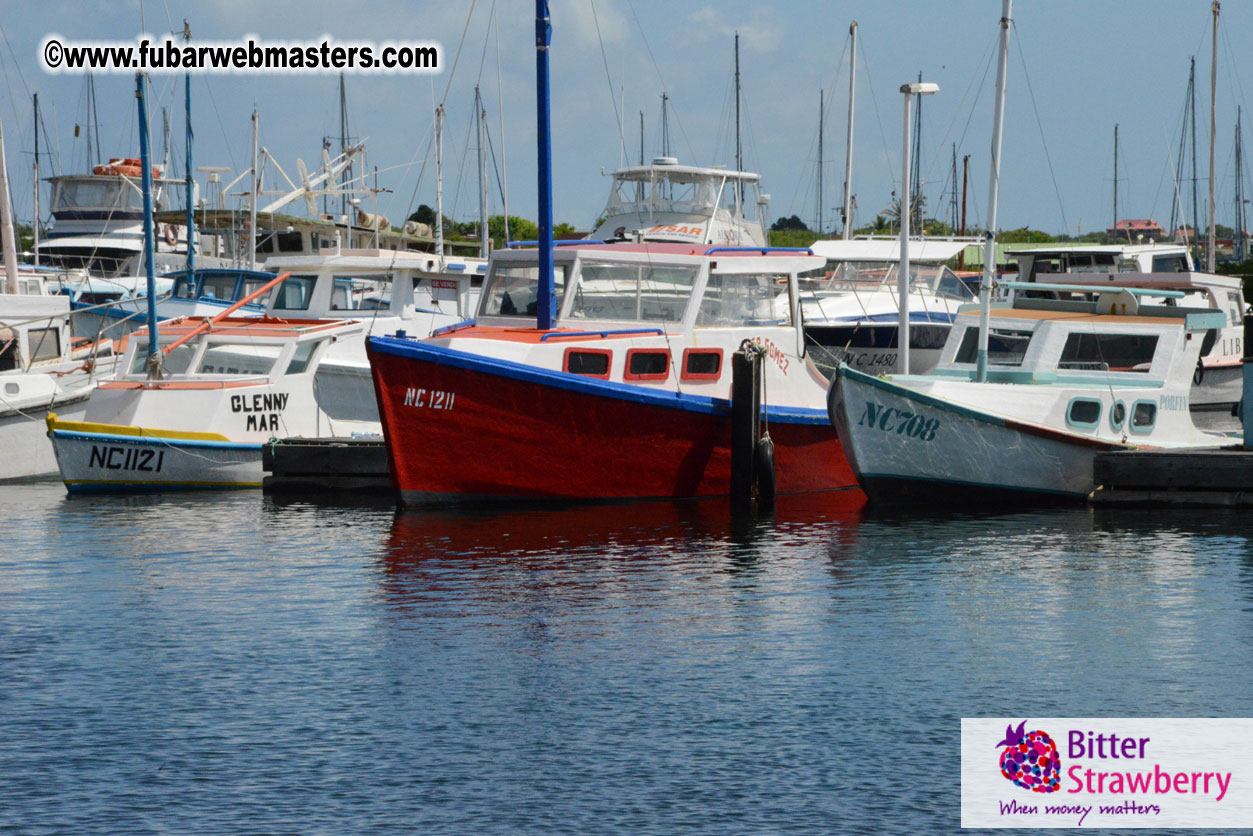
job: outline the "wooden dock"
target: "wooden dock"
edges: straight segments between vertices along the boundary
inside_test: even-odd
[[[372,495],[391,495],[393,491],[384,441],[380,438],[290,438],[263,445],[263,491],[271,493],[313,494],[349,492]]]
[[[1238,446],[1225,448],[1178,450],[1174,451],[1146,450],[1121,451],[1097,454],[1094,466],[1095,483],[1099,486],[1090,497],[1095,505],[1176,506],[1253,506],[1253,451],[1247,451]]]

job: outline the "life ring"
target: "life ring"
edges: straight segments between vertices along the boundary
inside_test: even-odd
[[[175,226],[172,224],[166,224],[164,231],[164,238],[167,244],[172,247],[177,244],[178,238],[177,232]]]

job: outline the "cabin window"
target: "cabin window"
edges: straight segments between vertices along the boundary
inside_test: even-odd
[[[285,253],[300,253],[304,251],[303,234],[298,231],[276,233],[275,235],[278,251]]]
[[[662,267],[639,263],[611,263],[582,260],[570,317],[576,319],[681,322],[698,272],[698,267]]]
[[[1183,253],[1174,255],[1154,256],[1152,260],[1152,272],[1157,273],[1161,272],[1165,273],[1188,272],[1186,257]]]
[[[4,328],[0,328],[0,371],[8,371],[19,367],[18,356],[17,343],[14,332]]]
[[[180,346],[164,354],[161,360],[161,368],[163,372],[174,374],[182,374],[186,373],[197,351],[198,347],[194,341]],[[148,340],[142,340],[137,345],[129,371],[130,375],[144,375],[147,370],[148,348]]]
[[[563,370],[569,373],[604,379],[608,379],[612,355],[611,351],[603,349],[585,349],[567,348],[564,357]]]
[[[721,372],[723,352],[721,348],[689,348],[684,351],[681,376],[681,380],[717,380]]]
[[[1073,370],[1132,372],[1148,374],[1158,341],[1158,335],[1146,335],[1099,333],[1072,333],[1067,337],[1057,368]]]
[[[1067,410],[1066,419],[1068,425],[1088,429],[1095,429],[1099,423],[1103,406],[1099,400],[1078,397],[1071,400]]]
[[[280,346],[256,346],[220,344],[209,346],[205,351],[198,369],[198,374],[231,375],[267,375],[273,367],[278,357]]]
[[[1131,427],[1132,432],[1141,433],[1150,433],[1155,425],[1157,409],[1157,405],[1154,401],[1144,400],[1138,400],[1134,402],[1132,410]]]
[[[669,373],[670,355],[666,349],[630,349],[627,353],[624,379],[639,381],[658,381],[667,379]]]
[[[1015,367],[1021,366],[1029,345],[1033,332],[1029,331],[998,328],[990,328],[988,335],[988,364]],[[973,364],[977,362],[979,328],[967,326],[954,362]]]
[[[235,297],[235,289],[238,277],[234,274],[207,274],[200,279],[199,297],[234,301]]]
[[[306,342],[298,345],[284,374],[292,375],[304,373],[308,368],[314,352],[319,343],[317,342]]]
[[[27,338],[31,362],[36,362],[60,358],[61,353],[59,338],[59,331],[55,328],[32,328],[27,331]]]
[[[243,287],[242,294],[239,298],[245,298],[259,289],[272,280],[277,276],[267,276],[254,278],[245,277],[243,281]],[[263,303],[265,299],[254,299],[252,303]]]
[[[1228,291],[1227,296],[1228,296],[1229,324],[1234,326],[1242,323],[1243,319],[1243,305],[1240,293],[1236,292]]]
[[[539,268],[536,264],[516,263],[496,263],[484,287],[480,309],[480,316],[498,316],[535,317],[537,312]],[[555,291],[555,307],[560,312],[569,266],[565,265],[554,265]]]
[[[708,327],[754,325],[786,326],[791,324],[791,309],[786,276],[775,274],[710,274],[695,325]]]
[[[1109,417],[1111,429],[1118,431],[1122,429],[1126,420],[1127,410],[1125,402],[1117,399],[1111,408]]]
[[[291,276],[280,285],[274,308],[285,310],[307,310],[310,305],[316,280],[314,276],[306,275]]]

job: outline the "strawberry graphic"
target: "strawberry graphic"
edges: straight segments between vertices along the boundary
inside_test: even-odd
[[[1043,730],[1025,732],[1026,720],[1015,729],[1011,725],[1007,726],[1005,739],[996,745],[1005,747],[1000,754],[999,765],[1003,776],[1017,785],[1034,792],[1049,793],[1059,790],[1060,774],[1060,760],[1058,750],[1052,738]]]

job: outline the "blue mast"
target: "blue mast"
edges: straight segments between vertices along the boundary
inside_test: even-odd
[[[190,104],[191,82],[190,71],[185,76],[185,111],[186,133],[186,169],[185,173],[186,191],[186,265],[188,271],[193,271],[195,266],[194,259],[195,238],[194,215],[193,141],[194,137],[191,119],[191,108]],[[191,34],[188,22],[184,20],[184,40],[190,41]]]
[[[551,38],[551,26],[547,0],[536,0],[538,181],[539,203],[538,231],[539,235],[539,281],[537,301],[537,327],[541,330],[550,330],[556,317],[553,241],[550,115],[548,51]]]
[[[141,173],[144,219],[144,236],[145,268],[147,284],[148,370],[149,378],[155,378],[159,373],[160,360],[157,328],[154,252],[155,246],[152,195],[152,172],[150,162],[149,135],[143,75],[136,73],[136,94],[138,103],[141,162]]]

